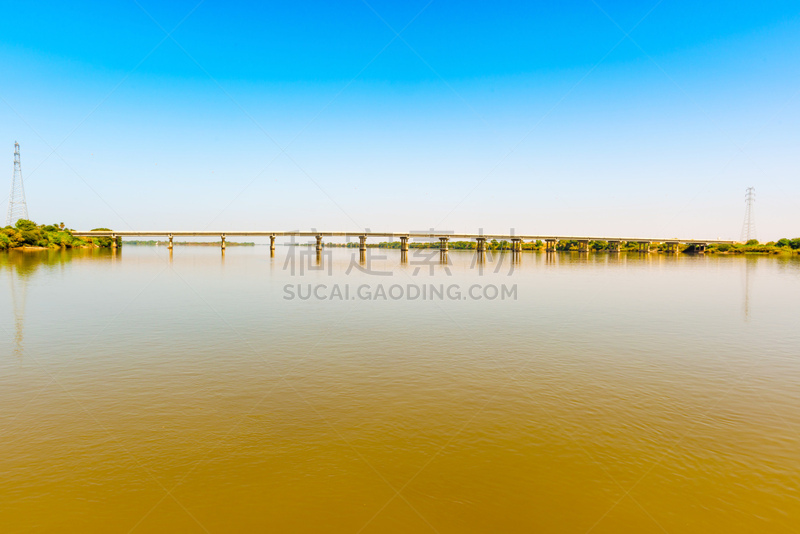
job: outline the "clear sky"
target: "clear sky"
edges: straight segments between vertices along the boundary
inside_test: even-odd
[[[445,230],[558,234],[738,238],[744,214],[745,187],[757,188],[756,223],[760,240],[800,236],[800,9],[798,2],[649,1],[483,2],[442,0],[305,2],[133,1],[111,2],[31,2],[6,5],[0,29],[0,183],[11,184],[13,141],[20,141],[29,212],[36,222],[63,222],[78,229],[228,229]]]

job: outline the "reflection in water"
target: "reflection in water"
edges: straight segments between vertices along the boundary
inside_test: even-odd
[[[746,254],[744,264],[744,288],[743,311],[745,321],[750,321],[750,273],[751,269],[755,269],[758,258],[754,256],[747,256]]]
[[[116,249],[77,249],[73,250],[57,249],[49,250],[14,250],[0,253],[0,267],[6,274],[8,281],[14,320],[14,354],[21,358],[24,354],[25,311],[28,298],[28,291],[29,281],[40,270],[50,271],[63,268],[65,264],[75,260],[85,260],[90,259],[115,261],[118,253]]]
[[[470,268],[476,270],[481,277],[484,273],[487,258],[485,250],[477,250],[472,257]]]
[[[17,357],[21,359],[23,355],[24,321],[25,307],[27,292],[27,276],[18,274],[13,268],[9,273],[9,281],[14,312],[14,325],[15,329],[14,336],[14,352]]]

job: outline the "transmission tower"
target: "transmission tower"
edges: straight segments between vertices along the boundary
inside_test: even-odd
[[[21,171],[20,160],[19,144],[15,141],[14,164],[14,169],[10,196],[9,200],[6,224],[12,226],[20,219],[28,219],[28,214]]]
[[[741,239],[744,243],[752,239],[756,239],[756,232],[754,214],[755,189],[752,187],[747,188],[745,197],[746,209],[742,230]]]

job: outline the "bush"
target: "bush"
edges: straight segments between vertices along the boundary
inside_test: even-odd
[[[792,239],[782,238],[775,243],[775,246],[780,247],[787,247],[793,249],[800,249],[800,238],[796,238]]]
[[[36,224],[32,221],[25,219],[20,219],[16,222],[15,226],[18,230],[29,231],[37,229]]]
[[[19,246],[22,242],[22,236],[19,230],[9,226],[3,229],[2,232],[9,244],[10,248]]]
[[[99,238],[90,238],[90,241],[94,244],[100,247],[110,247],[113,240],[110,238],[104,237]],[[110,231],[110,228],[95,228],[90,231]]]
[[[24,229],[26,230],[21,230],[22,242],[27,245],[35,246],[39,246],[42,237],[41,233],[38,229],[30,230]]]

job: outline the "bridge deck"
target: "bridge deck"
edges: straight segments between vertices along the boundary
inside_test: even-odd
[[[432,239],[447,238],[455,240],[475,240],[479,238],[488,239],[506,240],[519,239],[526,241],[542,240],[573,241],[609,241],[634,242],[704,244],[718,243],[733,244],[737,241],[713,239],[644,238],[640,237],[567,236],[552,235],[506,234],[473,234],[410,232],[341,232],[319,231],[167,231],[151,231],[74,231],[73,235],[84,237],[169,237],[220,237],[245,236],[268,237],[272,236],[279,237],[333,237],[358,238],[362,236],[371,237],[395,238],[406,237],[413,239]]]

